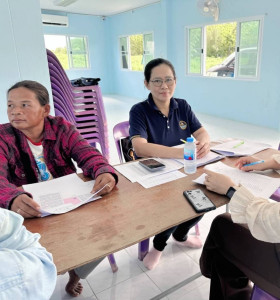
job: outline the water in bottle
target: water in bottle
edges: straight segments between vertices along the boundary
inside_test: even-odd
[[[196,146],[194,142],[194,138],[193,137],[189,137],[188,136],[187,141],[184,146],[184,169],[185,173],[190,174],[191,174],[195,173],[197,169],[196,158]]]

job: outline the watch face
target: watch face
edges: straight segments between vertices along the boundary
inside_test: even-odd
[[[226,194],[226,198],[227,196],[230,200],[231,199],[236,190],[232,187],[230,187],[227,192]]]

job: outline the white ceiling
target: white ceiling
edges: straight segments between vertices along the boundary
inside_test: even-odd
[[[141,7],[149,5],[155,3],[160,2],[160,0],[78,0],[77,2],[73,3],[66,7],[61,6],[57,6],[53,4],[54,0],[40,0],[40,5],[41,9],[54,10],[73,13],[85,14],[101,16],[108,16],[135,9]]]

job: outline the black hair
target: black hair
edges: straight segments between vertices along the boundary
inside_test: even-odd
[[[25,80],[23,81],[18,82],[8,89],[7,93],[7,97],[10,91],[18,88],[23,87],[35,93],[36,97],[38,100],[41,106],[46,106],[44,105],[49,104],[49,95],[48,91],[43,85],[38,82],[30,80]]]
[[[176,75],[174,67],[172,64],[172,63],[165,59],[161,58],[157,58],[152,60],[146,65],[144,72],[145,79],[148,83],[149,82],[151,77],[152,69],[158,66],[158,65],[165,64],[170,67],[173,73],[174,79],[176,79]]]

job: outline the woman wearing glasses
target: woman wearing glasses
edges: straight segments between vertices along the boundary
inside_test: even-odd
[[[146,65],[144,73],[145,78],[144,83],[146,87],[150,92],[148,99],[133,106],[130,111],[130,135],[135,152],[138,157],[183,158],[183,148],[175,148],[171,147],[181,143],[180,139],[185,140],[192,135],[196,138],[197,158],[205,156],[209,151],[209,145],[210,139],[208,134],[196,117],[187,101],[182,99],[173,98],[176,85],[176,76],[174,67],[170,62],[162,58],[158,58],[151,61]],[[163,232],[155,236],[153,243],[153,247],[146,256],[143,261],[145,266],[149,269],[153,269],[158,263],[167,241],[172,233],[175,242],[183,246],[198,248],[203,247],[199,238],[187,235],[190,228],[196,224],[201,218],[201,216],[197,218],[181,224]]]

